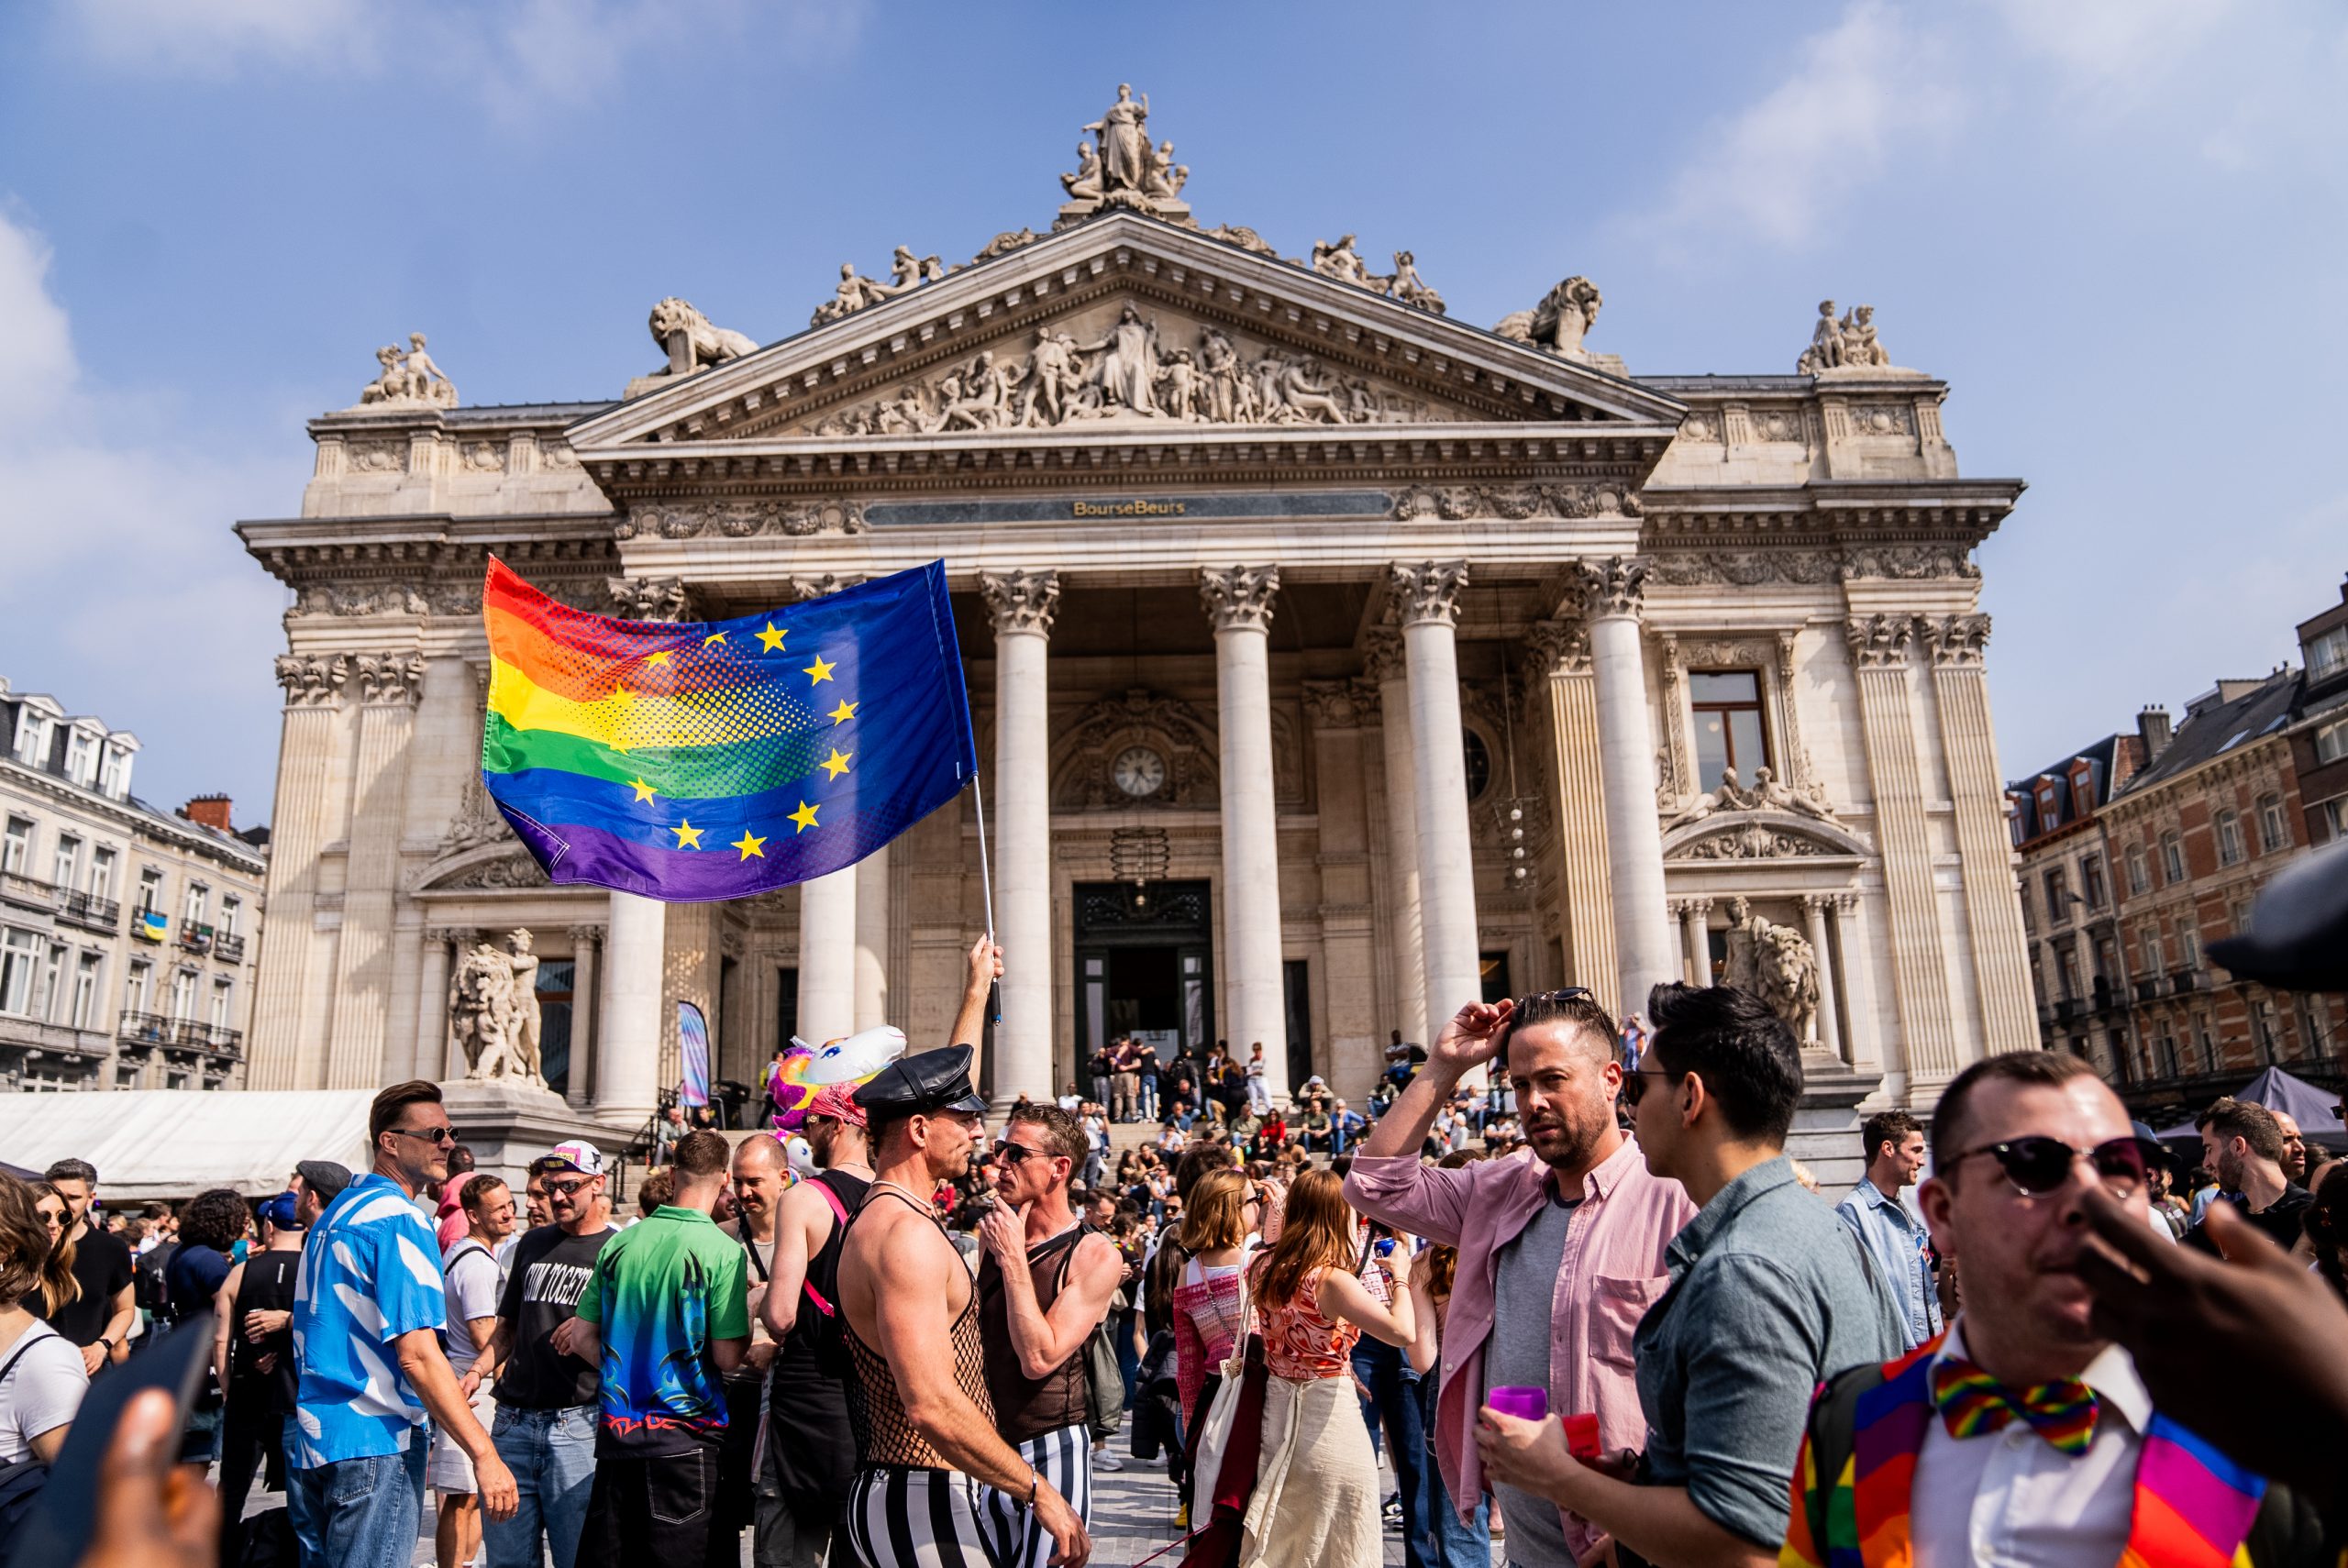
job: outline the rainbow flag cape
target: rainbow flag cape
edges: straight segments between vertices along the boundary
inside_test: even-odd
[[[483,727],[482,779],[503,815],[555,883],[591,883],[674,902],[738,898],[803,881],[852,865],[958,794],[976,776],[974,743],[942,561],[786,609],[707,624],[615,621],[556,603],[493,557],[482,602],[493,662]]]

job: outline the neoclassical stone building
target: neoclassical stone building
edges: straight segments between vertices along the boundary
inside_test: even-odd
[[[1584,346],[1599,292],[1578,277],[1490,332],[1450,318],[1405,253],[1380,277],[1343,240],[1292,261],[1246,228],[1201,228],[1179,196],[1184,173],[1143,142],[1089,156],[1052,230],[1008,232],[961,267],[901,251],[890,282],[844,275],[809,330],[761,348],[668,300],[652,322],[670,361],[616,402],[472,408],[423,353],[391,350],[361,404],[311,422],[317,467],[296,517],[240,525],[250,553],[294,592],[280,672],[288,695],[250,1079],[255,1088],[348,1087],[449,1070],[445,999],[456,944],[526,926],[540,956],[549,1075],[580,1110],[615,1126],[641,1119],[674,1074],[674,999],[698,1001],[714,1022],[721,1076],[748,1081],[788,1034],[821,1039],[884,1018],[934,1042],[951,1020],[963,950],[985,919],[975,802],[939,812],[861,867],[803,889],[726,904],[672,906],[546,884],[493,813],[476,778],[486,652],[477,602],[489,553],[570,603],[648,621],[744,615],[941,558],[950,572],[982,768],[997,928],[1009,956],[992,1092],[1056,1089],[1104,1034],[1144,1032],[1168,1044],[1264,1042],[1276,1076],[1366,1091],[1390,1029],[1421,1040],[1465,999],[1579,983],[1634,1010],[1655,981],[1733,970],[1775,987],[1812,1043],[1813,1127],[1844,1127],[1861,1099],[1922,1105],[1970,1059],[2036,1043],[1970,554],[2016,502],[2019,480],[1962,479],[1939,420],[1945,383],[1888,364],[1866,313],[1823,315],[1800,373],[1643,378]]]

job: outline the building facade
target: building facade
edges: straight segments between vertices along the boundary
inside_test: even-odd
[[[200,797],[171,815],[130,793],[137,736],[67,710],[50,695],[17,692],[0,678],[0,1085],[21,1090],[231,1088],[240,1083],[263,909],[265,857],[260,846],[233,833],[226,797]]]
[[[292,591],[268,961],[253,1047],[256,1087],[343,1087],[453,1070],[446,1026],[449,973],[464,944],[527,927],[562,1036],[558,1088],[607,1125],[643,1117],[676,1074],[672,999],[697,1001],[716,1025],[719,1076],[751,1082],[775,1045],[887,1020],[930,1043],[949,1026],[966,946],[988,921],[975,801],[940,811],[856,868],[789,891],[719,905],[668,906],[546,882],[498,819],[477,779],[486,654],[478,598],[491,552],[566,602],[648,622],[759,613],[937,558],[948,568],[981,765],[995,926],[1009,959],[989,1072],[994,1094],[1053,1092],[1106,1034],[1141,1032],[1172,1047],[1263,1041],[1276,1078],[1366,1090],[1390,1029],[1422,1041],[1465,1000],[1578,983],[1634,1011],[1654,982],[1737,971],[1775,985],[1810,1047],[1815,1124],[1844,1128],[1861,1101],[1922,1105],[1971,1059],[2036,1040],[1990,722],[1974,548],[2015,504],[2020,481],[1962,478],[1939,421],[1945,383],[1888,364],[1867,312],[1823,316],[1800,374],[1642,377],[1584,345],[1599,291],[1578,277],[1490,332],[1450,319],[1404,253],[1379,277],[1344,241],[1292,261],[1248,228],[1200,228],[1166,170],[1124,184],[1072,174],[1059,224],[1005,234],[960,267],[901,251],[890,282],[844,274],[808,331],[760,348],[670,299],[652,314],[668,362],[615,403],[464,407],[437,365],[389,356],[360,405],[311,422],[317,465],[297,516],[239,525],[248,549]]]
[[[2281,668],[2264,678],[2223,680],[2187,705],[2181,723],[2158,706],[2143,711],[2135,734],[2110,736],[2056,767],[2008,787],[2044,1043],[2096,1060],[2134,1110],[2154,1121],[2194,1110],[2271,1064],[2328,1087],[2342,1087],[2344,1008],[2334,997],[2278,991],[2234,978],[2205,958],[2210,944],[2243,929],[2260,888],[2299,856],[2340,838],[2348,790],[2348,588],[2341,602],[2297,627],[2304,666]]]

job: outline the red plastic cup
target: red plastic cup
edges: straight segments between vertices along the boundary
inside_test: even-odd
[[[1540,1420],[1547,1415],[1547,1390],[1543,1386],[1504,1386],[1489,1389],[1485,1403],[1495,1411],[1527,1420]]]
[[[1600,1438],[1599,1419],[1593,1412],[1564,1416],[1562,1423],[1570,1452],[1576,1459],[1586,1462],[1593,1461],[1600,1457]]]

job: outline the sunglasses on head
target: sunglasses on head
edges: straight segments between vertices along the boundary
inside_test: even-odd
[[[1941,1163],[1944,1171],[1981,1154],[1996,1158],[2008,1179],[2021,1194],[2034,1196],[2054,1191],[2067,1180],[2077,1160],[2087,1159],[2099,1180],[2143,1186],[2162,1155],[2159,1148],[2146,1140],[2130,1135],[2081,1150],[2053,1137],[2032,1135],[1977,1147]]]
[[[1512,1002],[1512,1014],[1521,1014],[1528,1008],[1537,1003],[1561,1003],[1593,997],[1595,993],[1588,988],[1570,986],[1556,989],[1532,994]]]

